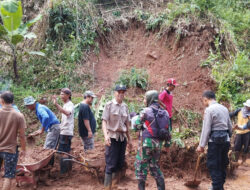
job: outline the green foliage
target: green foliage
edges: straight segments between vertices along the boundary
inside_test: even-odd
[[[42,17],[39,14],[36,18],[29,22],[25,24],[22,23],[22,16],[23,18],[21,1],[13,0],[7,0],[0,2],[0,12],[3,23],[3,25],[0,24],[0,41],[5,41],[12,51],[11,54],[0,49],[1,50],[0,52],[8,56],[12,56],[13,62],[13,68],[16,80],[17,79],[19,78],[17,66],[17,58],[18,54],[17,50],[17,45],[21,42],[26,38],[31,39],[36,37],[37,36],[33,33],[28,33],[28,28],[34,23]]]
[[[242,49],[250,49],[248,30],[250,23],[250,17],[249,2],[245,0],[236,1],[232,0],[225,1],[225,0],[210,1],[204,0],[176,0],[168,3],[167,8],[163,11],[156,14],[151,14],[147,12],[140,10],[135,11],[136,18],[140,21],[145,23],[148,30],[160,29],[159,34],[164,34],[171,26],[178,30],[182,31],[183,23],[181,26],[179,22],[183,22],[187,24],[192,20],[198,20],[208,22],[212,22],[216,27],[220,28],[220,35],[224,37],[231,39],[226,39],[235,43]]]
[[[145,107],[142,100],[141,102],[138,101],[124,101],[127,103],[129,110],[130,114],[132,112],[138,113],[143,109],[141,108]]]
[[[1,17],[5,28],[10,32],[12,32],[19,28],[21,24],[22,20],[22,10],[21,1],[11,0],[6,0],[1,2],[1,7],[0,9],[1,13]]]
[[[234,105],[234,107],[241,107],[243,102],[250,98],[249,86],[248,85],[250,75],[249,64],[249,57],[245,52],[241,52],[236,55],[231,61],[223,60],[225,62],[221,65],[218,61],[217,64],[214,64],[212,72],[213,76],[218,83],[217,95],[217,99],[220,101],[228,101]]]
[[[49,27],[47,33],[48,37],[47,41],[50,43],[53,43],[55,49],[57,48],[62,49],[66,46],[65,42],[74,41],[74,38],[77,47],[80,51],[82,50],[89,51],[90,47],[95,46],[93,47],[98,48],[98,44],[96,43],[97,31],[101,34],[103,32],[107,30],[104,26],[103,19],[95,12],[95,8],[91,4],[86,1],[80,1],[76,4],[75,4],[68,0],[54,4],[54,8],[49,10]]]
[[[22,16],[23,18],[22,10],[21,1],[13,0],[7,0],[0,2],[0,10],[1,16],[3,23],[0,28],[1,33],[0,40],[4,40],[8,43],[6,44],[13,43],[9,45],[13,48],[12,45],[16,46],[19,42],[22,42],[24,38],[33,39],[31,38],[36,38],[36,35],[33,33],[28,33],[28,28],[42,17],[39,15],[34,19],[24,24],[22,22]]]
[[[187,126],[190,130],[192,128],[201,129],[202,125],[202,117],[200,113],[192,111],[192,110],[181,109],[177,115],[177,117],[183,116],[185,121],[186,123],[187,121],[187,125],[186,128]]]
[[[185,139],[196,138],[199,136],[202,126],[202,117],[200,113],[189,110],[181,109],[178,113],[174,115],[174,120],[178,119],[178,121],[180,121],[184,124],[185,128],[182,127],[182,131],[175,129],[172,132],[172,142],[179,146],[179,147],[183,148],[185,147],[185,143],[183,142]]]
[[[173,131],[171,135],[172,135],[172,140],[171,138],[172,143],[174,143],[181,148],[184,148],[185,146],[185,144],[182,139],[181,134],[181,133],[174,131]]]
[[[216,63],[214,64],[219,64],[218,60],[217,62],[218,58],[218,55],[213,53],[214,52],[210,50],[210,52],[209,57],[200,64],[200,66],[204,68],[205,67],[212,68],[213,64]]]
[[[172,143],[174,143],[181,148],[184,148],[185,146],[184,140],[186,139],[195,138],[199,135],[197,132],[197,131],[195,128],[194,130],[190,128],[185,128],[184,131],[180,132],[176,130],[172,131]]]
[[[86,87],[93,82],[92,73],[87,71],[83,72],[81,68],[82,68],[88,53],[89,53],[90,49],[98,53],[98,44],[96,41],[97,31],[100,34],[106,30],[103,19],[95,13],[95,8],[91,4],[86,1],[78,1],[77,7],[74,1],[65,0],[63,1],[56,1],[53,6],[53,9],[48,10],[49,22],[49,27],[47,31],[47,46],[40,52],[33,51],[28,53],[34,56],[29,58],[20,66],[21,68],[20,78],[22,79],[22,86],[27,87],[32,86],[41,90],[46,91],[50,89],[54,89],[68,87],[75,91],[83,92]],[[7,77],[10,75],[0,71],[2,73]],[[44,57],[40,57],[39,55],[45,55]]]
[[[143,69],[138,69],[132,68],[131,71],[124,70],[120,75],[119,79],[116,82],[116,84],[122,84],[129,88],[130,87],[136,87],[140,88],[144,90],[146,90],[148,86],[148,76],[147,72]]]
[[[120,17],[121,15],[121,11],[115,10],[117,11],[113,11],[112,14],[117,17]]]
[[[106,104],[108,100],[105,95],[103,95],[100,100],[96,109],[95,110],[95,117],[97,124],[97,128],[101,128],[102,124],[102,115],[104,110],[105,104]]]
[[[41,91],[32,89],[31,87],[27,88],[25,88],[19,85],[17,85],[10,79],[3,78],[2,80],[0,77],[0,91],[4,91],[9,90],[14,94],[14,102],[22,113],[24,114],[28,125],[33,122],[36,118],[35,114],[30,114],[30,111],[25,107],[23,103],[23,99],[28,96],[32,96],[37,99],[39,98]]]
[[[158,28],[160,29],[160,33],[164,33],[164,31],[168,29],[171,26],[178,25],[178,19],[182,17],[187,17],[192,15],[195,16],[195,14],[199,11],[199,7],[196,5],[192,3],[186,3],[170,2],[172,3],[168,3],[167,7],[164,11],[157,14],[152,14],[137,10],[135,11],[136,17],[139,21],[144,22],[146,25],[146,29],[149,30],[153,30],[153,31]]]
[[[148,18],[149,20],[150,14],[144,11],[136,9],[135,12],[136,18],[140,21],[142,22],[147,20]]]
[[[71,36],[75,36],[76,34],[76,29],[75,31],[76,25],[76,21],[74,17],[72,9],[66,7],[61,4],[60,4],[49,10],[49,27],[47,33],[48,36],[47,41],[49,42],[51,41],[58,45],[63,42],[65,41],[69,41],[71,38]]]
[[[78,51],[76,46],[75,48],[75,43],[68,43],[68,47],[66,47],[61,51],[59,57],[59,52],[54,50],[49,44],[43,52],[47,55],[46,57],[34,56],[32,57],[26,62],[21,65],[21,70],[20,75],[22,80],[21,84],[27,88],[30,86],[32,86],[44,91],[51,89],[56,89],[61,88],[68,87],[75,91],[82,92],[86,87],[86,86],[92,82],[92,76],[88,73],[84,73],[80,70],[81,64],[73,63],[81,58],[82,52]]]
[[[208,12],[212,13],[215,16],[220,19],[226,30],[221,30],[222,33],[228,32],[232,34],[233,34],[232,38],[235,37],[238,44],[241,48],[250,49],[248,37],[248,33],[250,22],[250,18],[249,1],[243,0],[236,1],[234,0],[230,0],[226,1],[222,0],[213,1],[197,0],[190,1],[192,2],[198,4],[196,5],[200,7],[201,12],[207,13]]]

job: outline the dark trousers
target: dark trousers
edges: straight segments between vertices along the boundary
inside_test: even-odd
[[[0,171],[1,169],[1,168],[3,164],[3,160],[0,156]]]
[[[213,142],[209,142],[208,144],[207,161],[207,167],[209,171],[212,181],[213,190],[223,190],[223,186],[225,182],[226,178],[226,170],[229,163],[228,154],[230,146],[230,143],[228,142],[221,144],[217,144]]]
[[[171,132],[172,130],[172,118],[169,118],[169,128]]]
[[[250,132],[249,132],[245,134],[236,134],[236,136],[234,144],[234,151],[241,151],[243,146],[243,151],[245,154],[248,153],[248,148],[250,144]]]
[[[58,150],[64,152],[69,153],[71,150],[71,142],[73,137],[72,136],[64,135],[60,135],[59,139],[59,143]],[[61,157],[60,162],[60,173],[63,174],[68,172],[72,170],[72,162],[70,161],[65,160],[65,159],[69,159],[72,157],[68,156],[63,156],[65,157]]]
[[[105,173],[110,174],[111,174],[120,170],[124,167],[125,163],[125,155],[127,142],[126,139],[122,142],[121,143],[120,138],[117,142],[116,139],[111,138],[111,145],[105,147],[105,156],[106,166]]]

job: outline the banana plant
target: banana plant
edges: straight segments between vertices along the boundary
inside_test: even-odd
[[[0,13],[3,24],[0,24],[0,42],[4,40],[9,47],[10,47],[11,51],[11,53],[8,52],[0,48],[0,53],[6,55],[11,56],[13,60],[13,67],[15,78],[18,82],[19,78],[17,66],[17,56],[18,54],[17,49],[17,45],[22,42],[25,38],[27,39],[31,39],[36,38],[36,35],[32,32],[28,31],[29,27],[40,19],[41,19],[41,15],[39,15],[35,18],[25,23],[22,22],[23,13],[22,8],[21,1],[17,0],[3,0],[5,1],[0,1]],[[45,53],[32,51],[33,52],[28,52],[26,53],[33,54],[44,56],[44,54]]]

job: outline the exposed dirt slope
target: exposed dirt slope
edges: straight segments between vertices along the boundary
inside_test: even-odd
[[[174,104],[178,109],[179,107],[191,109],[198,111],[202,110],[200,99],[202,92],[207,89],[213,89],[215,85],[213,81],[210,77],[209,69],[200,67],[201,62],[207,58],[209,53],[209,50],[213,41],[213,30],[208,26],[202,27],[191,26],[188,36],[178,41],[174,32],[172,32],[158,40],[156,35],[150,32],[146,32],[142,24],[132,23],[129,27],[116,29],[108,38],[108,42],[100,46],[100,54],[98,59],[96,56],[90,56],[90,63],[96,62],[95,70],[96,84],[99,88],[109,89],[113,83],[119,76],[119,72],[124,69],[130,69],[133,67],[146,69],[149,75],[150,85],[150,89],[160,90],[166,83],[166,78],[175,77],[180,85],[174,92],[175,96]]]

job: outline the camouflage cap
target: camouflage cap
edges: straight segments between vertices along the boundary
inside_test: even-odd
[[[31,96],[27,96],[29,97],[24,98],[24,105],[28,106],[26,105],[32,105],[37,101]]]

